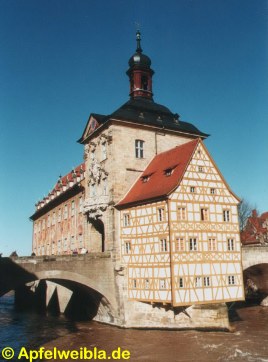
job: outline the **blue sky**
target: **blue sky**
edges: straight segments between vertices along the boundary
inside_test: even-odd
[[[128,67],[128,60],[135,50],[135,21],[141,24],[143,52],[151,57],[154,71],[154,100],[180,114],[182,120],[191,122],[201,130],[211,135],[205,143],[230,186],[237,195],[245,198],[262,212],[268,210],[268,13],[268,0],[168,0],[164,1],[126,0],[105,1],[101,0],[0,0],[0,165],[1,169],[0,192],[0,252],[8,255],[15,249],[19,255],[29,255],[31,251],[32,227],[29,217],[34,211],[34,204],[52,189],[59,175],[64,175],[82,161],[83,149],[76,141],[81,135],[90,113],[110,114],[128,99],[128,79],[125,73]]]

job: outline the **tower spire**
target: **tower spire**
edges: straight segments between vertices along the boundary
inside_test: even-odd
[[[136,52],[138,53],[142,53],[141,42],[141,34],[139,30],[137,30],[136,33],[136,37],[137,47]]]

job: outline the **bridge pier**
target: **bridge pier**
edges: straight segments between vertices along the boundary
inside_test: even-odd
[[[73,291],[65,287],[47,280],[46,283],[47,287],[46,292],[46,306],[48,310],[54,311],[54,312],[58,310],[60,313],[64,314],[71,299],[73,294]]]
[[[267,296],[261,301],[260,305],[266,307],[268,307],[268,296]]]
[[[46,295],[46,285],[45,281],[34,281],[20,286],[15,289],[15,304],[18,309],[26,310],[31,309],[37,310],[39,312],[44,312],[46,309],[45,297]]]

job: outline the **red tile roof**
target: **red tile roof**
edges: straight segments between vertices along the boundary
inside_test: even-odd
[[[83,176],[83,175],[85,171],[85,163],[82,163],[76,167],[70,172],[67,175],[60,177],[56,184],[52,190],[49,194],[36,204],[37,208],[44,206],[46,203],[50,202],[50,196],[55,195],[57,191],[64,192],[62,188],[62,186],[68,186],[68,182],[73,181],[75,185],[77,179],[75,178],[79,177]]]
[[[267,227],[268,212],[263,213],[262,215],[258,216],[256,210],[252,210],[252,216],[249,217],[245,228],[241,233],[241,241],[243,245],[254,244],[256,244],[268,242],[268,225]]]
[[[117,204],[118,208],[131,204],[139,203],[145,201],[163,198],[173,191],[178,185],[182,178],[194,152],[199,142],[202,142],[199,138],[192,141],[156,155],[149,164],[145,170],[122,200]],[[170,176],[166,175],[167,172],[171,172]]]

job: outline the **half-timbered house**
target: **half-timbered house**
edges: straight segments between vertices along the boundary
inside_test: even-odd
[[[197,139],[156,155],[123,199],[117,204],[117,208],[121,210],[121,242],[122,258],[128,271],[128,295],[130,299],[142,301],[168,303],[174,306],[240,300],[244,299],[238,217],[237,207],[239,200],[235,194],[231,191],[201,139]]]

